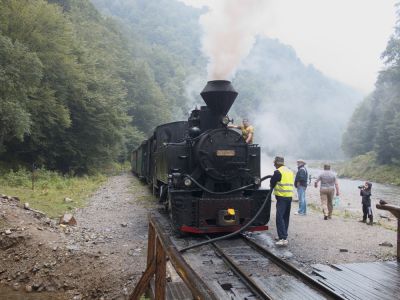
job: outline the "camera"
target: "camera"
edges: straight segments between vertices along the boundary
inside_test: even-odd
[[[364,185],[360,185],[362,186],[358,186],[358,189],[363,189],[364,187]]]

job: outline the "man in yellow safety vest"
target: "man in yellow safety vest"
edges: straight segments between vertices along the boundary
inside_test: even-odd
[[[290,214],[294,185],[294,176],[293,172],[284,165],[284,157],[276,156],[274,160],[274,165],[276,169],[270,181],[270,188],[275,190],[273,191],[277,201],[276,206],[276,224],[278,236],[278,240],[275,245],[282,246],[287,246],[288,242],[287,238],[288,236],[288,231]]]

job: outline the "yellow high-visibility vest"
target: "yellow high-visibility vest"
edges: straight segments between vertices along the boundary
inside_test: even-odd
[[[277,169],[281,174],[281,179],[276,185],[274,189],[274,193],[276,196],[287,197],[292,197],[293,195],[294,183],[294,176],[293,172],[284,166],[282,166]]]

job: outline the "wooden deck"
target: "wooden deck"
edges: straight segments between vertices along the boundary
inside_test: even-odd
[[[319,280],[338,293],[349,299],[378,299],[382,300],[387,299],[400,299],[400,263],[397,261],[391,261],[389,262],[357,263],[336,265],[329,266],[320,264],[313,266],[314,270],[314,276]]]

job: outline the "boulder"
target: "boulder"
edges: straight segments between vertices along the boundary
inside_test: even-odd
[[[65,213],[60,219],[59,225],[60,224],[72,226],[77,225],[77,222],[73,215],[69,213]]]
[[[64,199],[64,203],[70,203],[74,201],[70,198],[66,197]]]

